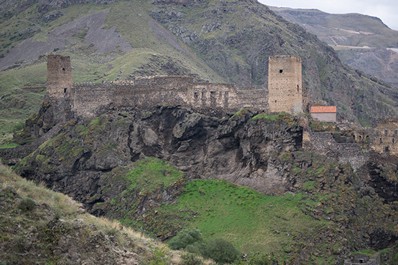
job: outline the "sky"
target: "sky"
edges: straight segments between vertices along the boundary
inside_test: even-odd
[[[389,27],[395,30],[398,30],[398,0],[257,0],[261,3],[272,6],[298,8],[309,8],[318,9],[325,12],[334,14],[357,13],[378,17]]]

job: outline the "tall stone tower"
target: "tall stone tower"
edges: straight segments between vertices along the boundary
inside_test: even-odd
[[[73,84],[72,76],[71,61],[69,56],[53,55],[48,55],[47,60],[47,91],[48,95],[52,101],[56,100],[57,101],[64,98],[69,97]]]
[[[303,108],[302,68],[301,58],[293,56],[279,55],[269,58],[268,77],[268,104],[270,112],[285,112],[295,114],[303,112]]]
[[[73,83],[72,76],[71,61],[69,56],[53,55],[48,55],[47,60],[47,93],[51,107],[52,117],[53,122],[57,123],[67,121],[73,115],[71,111],[72,105],[71,107],[72,102],[71,98],[73,94]]]

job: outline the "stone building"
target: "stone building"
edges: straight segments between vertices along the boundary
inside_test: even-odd
[[[71,62],[69,56],[52,55],[48,55],[47,60],[47,92],[50,98],[55,100],[56,99],[64,98],[68,94],[70,93],[73,85],[72,72]]]
[[[290,56],[280,56],[269,57],[268,76],[268,107],[270,112],[285,112],[293,114],[297,114],[303,112],[303,101],[302,72],[302,63],[300,57]]]
[[[137,78],[131,80],[112,82],[73,84],[72,77],[70,58],[58,55],[49,55],[47,63],[48,71],[48,84],[47,82],[48,95],[55,109],[56,117],[56,121],[63,121],[72,115],[76,115],[82,117],[93,117],[110,108],[114,109],[123,108],[148,107],[161,105],[166,106],[170,105],[190,107],[194,109],[215,110],[229,110],[234,111],[244,108],[249,108],[260,111],[266,111],[266,96],[265,89],[245,89],[239,90],[231,84],[222,84],[195,82],[193,78],[189,76],[156,76]]]
[[[372,149],[380,153],[387,153],[395,155],[398,155],[398,120],[388,120],[378,124],[374,130],[374,133],[372,141]]]
[[[337,110],[336,106],[311,106],[310,110],[310,114],[313,119],[316,119],[320,121],[327,122],[335,122],[337,121],[337,117],[336,116]]]

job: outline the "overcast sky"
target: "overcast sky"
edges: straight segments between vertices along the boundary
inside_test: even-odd
[[[398,30],[398,0],[257,0],[266,5],[282,7],[301,8],[314,8],[329,13],[359,13],[379,17],[386,25],[395,30]]]

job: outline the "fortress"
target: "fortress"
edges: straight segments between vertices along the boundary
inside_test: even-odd
[[[276,56],[269,59],[269,77],[268,96],[265,89],[238,89],[234,86],[229,84],[220,84],[200,82],[195,82],[193,78],[188,76],[157,76],[138,78],[131,80],[102,83],[95,83],[74,84],[72,80],[72,70],[70,58],[58,55],[49,55],[47,63],[48,72],[47,91],[49,97],[59,113],[70,111],[75,115],[82,117],[93,117],[107,108],[142,107],[161,105],[177,105],[189,107],[194,109],[229,110],[238,110],[242,108],[248,108],[263,111],[268,110],[272,112],[285,112],[293,114],[302,113],[302,82],[301,59],[293,56]]]
[[[244,108],[260,111],[275,112],[284,112],[292,114],[303,113],[303,107],[302,63],[300,58],[293,56],[275,56],[269,58],[268,85],[268,94],[266,89],[237,89],[234,85],[200,82],[195,82],[192,76],[156,76],[137,78],[132,80],[96,83],[73,84],[70,57],[58,55],[49,55],[47,63],[48,70],[47,93],[55,112],[56,122],[63,122],[69,117],[77,117],[90,118],[110,109],[135,108],[142,108],[156,106],[180,106],[189,107],[196,110],[225,111],[235,111]],[[398,154],[398,121],[386,121],[379,124],[376,128],[368,129],[349,129],[350,138],[340,143],[335,141],[329,133],[313,133],[305,136],[318,151],[334,148],[337,153],[353,149],[358,154],[359,146],[364,145],[369,146],[375,151],[381,153]],[[347,153],[347,157],[352,157],[352,153]],[[329,146],[321,147],[327,142]]]

